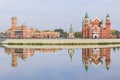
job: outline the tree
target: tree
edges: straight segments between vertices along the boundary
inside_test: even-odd
[[[80,38],[82,38],[82,32],[75,32],[75,37]]]
[[[53,31],[58,32],[60,32],[60,37],[64,37],[64,30],[62,29],[56,29]]]
[[[119,34],[120,36],[120,31],[115,30],[111,30],[111,34],[114,35],[118,36]]]
[[[67,38],[68,37],[68,33],[66,32],[64,32],[64,38]]]
[[[34,29],[36,30],[33,32],[38,33],[41,31],[39,29]]]

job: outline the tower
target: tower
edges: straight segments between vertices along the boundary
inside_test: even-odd
[[[74,34],[72,26],[72,23],[70,26],[68,38],[73,39],[74,38]]]
[[[74,53],[74,49],[70,48],[72,49],[68,49],[69,56],[70,58],[71,63],[72,61],[72,60]]]
[[[87,12],[85,15],[85,27],[88,27],[89,19],[88,21],[89,18]]]
[[[110,18],[109,14],[107,14],[106,19],[106,24],[105,22],[106,28],[106,38],[110,38],[110,27],[111,25]]]
[[[13,17],[11,18],[12,22],[12,29],[15,29],[17,26],[17,18],[15,17]]]

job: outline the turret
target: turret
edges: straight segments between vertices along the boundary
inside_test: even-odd
[[[17,26],[17,18],[15,17],[13,17],[11,18],[12,22],[12,29],[15,29]]]
[[[89,18],[87,12],[85,15],[85,27],[89,26],[88,25],[89,19],[88,21]]]
[[[107,14],[106,19],[106,25],[111,25],[110,18],[109,14]]]
[[[109,38],[110,38],[110,27],[111,25],[110,18],[109,14],[107,14],[106,19],[106,24],[105,22],[106,27],[106,31],[107,33],[106,37]]]
[[[72,61],[72,60],[74,53],[74,49],[68,49],[69,56],[70,58],[71,63]]]
[[[72,38],[70,39],[74,38],[74,34],[72,26],[72,25],[71,23],[69,31],[68,38]]]
[[[73,33],[72,23],[70,26],[69,33]]]

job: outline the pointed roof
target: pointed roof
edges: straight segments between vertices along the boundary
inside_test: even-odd
[[[86,11],[85,18],[88,18],[88,13]]]
[[[69,32],[72,33],[73,33],[72,23],[70,26]]]
[[[109,18],[110,17],[108,13],[106,17],[107,18]]]
[[[88,66],[85,66],[86,73],[88,70]]]
[[[74,50],[70,49],[69,49],[68,53],[69,53],[70,60],[72,63],[72,59],[74,54]]]

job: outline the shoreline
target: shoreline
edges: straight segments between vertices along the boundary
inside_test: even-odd
[[[8,45],[4,44],[1,46],[8,48],[49,48],[47,49],[54,48],[107,48],[120,47],[120,44],[110,45]]]
[[[116,44],[120,44],[120,39],[7,39],[3,41],[2,40],[1,44],[14,45],[103,45]]]

